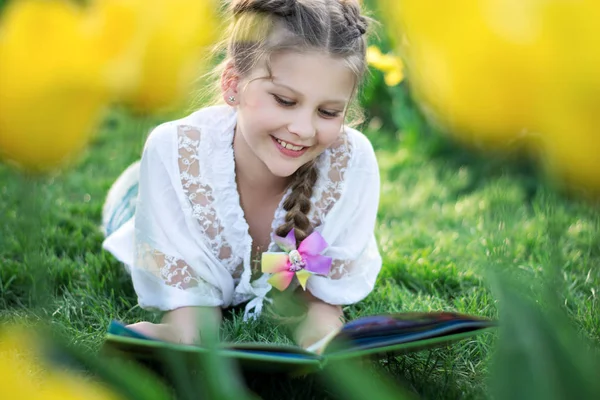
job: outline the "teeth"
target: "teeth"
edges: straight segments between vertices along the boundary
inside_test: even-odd
[[[305,148],[302,146],[295,146],[291,144],[286,142],[279,139],[276,139],[279,144],[283,147],[294,151],[299,151],[303,149]]]

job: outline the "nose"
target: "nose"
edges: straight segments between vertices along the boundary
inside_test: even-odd
[[[288,131],[293,134],[297,135],[301,140],[310,139],[316,135],[316,131],[315,118],[313,113],[305,110],[296,110],[293,116],[291,121],[288,125]]]

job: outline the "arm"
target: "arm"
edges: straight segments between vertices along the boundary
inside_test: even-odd
[[[161,323],[157,324],[146,322],[141,322],[127,326],[147,336],[161,340],[170,342],[186,344],[200,344],[203,338],[208,336],[217,339],[222,318],[221,307],[182,307],[180,308],[166,312],[162,319]]]
[[[177,334],[176,338],[180,339],[182,343],[201,343],[204,337],[205,341],[207,336],[214,338],[218,338],[222,315],[220,307],[183,307],[167,312],[162,319],[162,323],[170,327]]]
[[[341,305],[355,304],[367,296],[372,290],[381,267],[381,259],[374,234],[379,201],[380,185],[379,169],[373,148],[363,135],[355,135],[354,142],[353,162],[343,176],[345,183],[344,190],[336,205],[327,216],[321,227],[321,233],[329,243],[325,255],[333,259],[332,269],[328,277],[316,275],[310,277],[307,284],[308,302],[308,310],[306,318],[298,328],[296,337],[300,346],[307,347],[343,326]]]
[[[186,194],[182,192],[179,184],[181,171],[176,163],[179,154],[177,126],[170,124],[163,124],[153,130],[146,143],[140,164],[139,193],[135,216],[134,249],[133,261],[130,270],[139,305],[145,309],[165,312],[160,324],[142,322],[128,326],[145,335],[166,341],[189,344],[200,343],[207,329],[216,329],[210,333],[218,332],[221,316],[221,308],[224,304],[224,290],[231,292],[232,286],[230,274],[220,266],[210,250],[203,246],[203,238],[191,228],[196,222],[190,212],[183,205]],[[188,173],[197,176],[199,171],[187,169]],[[187,167],[198,167],[196,163]]]
[[[342,328],[343,324],[343,312],[341,306],[329,304],[315,297],[309,292],[304,292],[302,298],[306,301],[307,309],[306,316],[296,329],[294,337],[297,343],[303,348],[307,348],[331,333]]]

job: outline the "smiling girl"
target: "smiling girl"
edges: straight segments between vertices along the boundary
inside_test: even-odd
[[[111,188],[104,209],[105,248],[123,262],[131,274],[141,307],[165,312],[161,323],[140,322],[128,326],[146,335],[168,341],[199,343],[202,331],[221,319],[221,309],[245,303],[245,317],[258,317],[265,301],[270,301],[274,290],[296,291],[308,308],[294,335],[299,345],[308,347],[342,325],[342,305],[357,303],[371,292],[382,263],[373,234],[379,199],[379,172],[372,146],[365,136],[347,125],[349,111],[356,108],[356,94],[366,69],[366,21],[356,0],[240,0],[230,3],[231,22],[219,86],[224,104],[204,108],[182,119],[162,124],[154,129],[147,140],[141,160],[128,169]]]

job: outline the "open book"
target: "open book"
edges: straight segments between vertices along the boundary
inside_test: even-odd
[[[218,353],[237,362],[243,370],[253,371],[303,373],[313,372],[322,368],[329,362],[352,358],[369,357],[418,351],[425,348],[437,347],[466,338],[496,325],[493,320],[467,315],[447,312],[426,312],[422,313],[405,313],[385,314],[363,317],[347,323],[338,331],[333,333],[308,349],[303,349],[297,346],[266,343],[219,343]],[[128,328],[120,322],[113,321],[109,327],[103,350],[110,353],[134,359],[141,362],[157,362],[163,357],[176,352],[180,356],[191,360],[207,354],[209,349],[198,346],[169,343],[147,338]],[[314,351],[321,350],[319,355]]]

